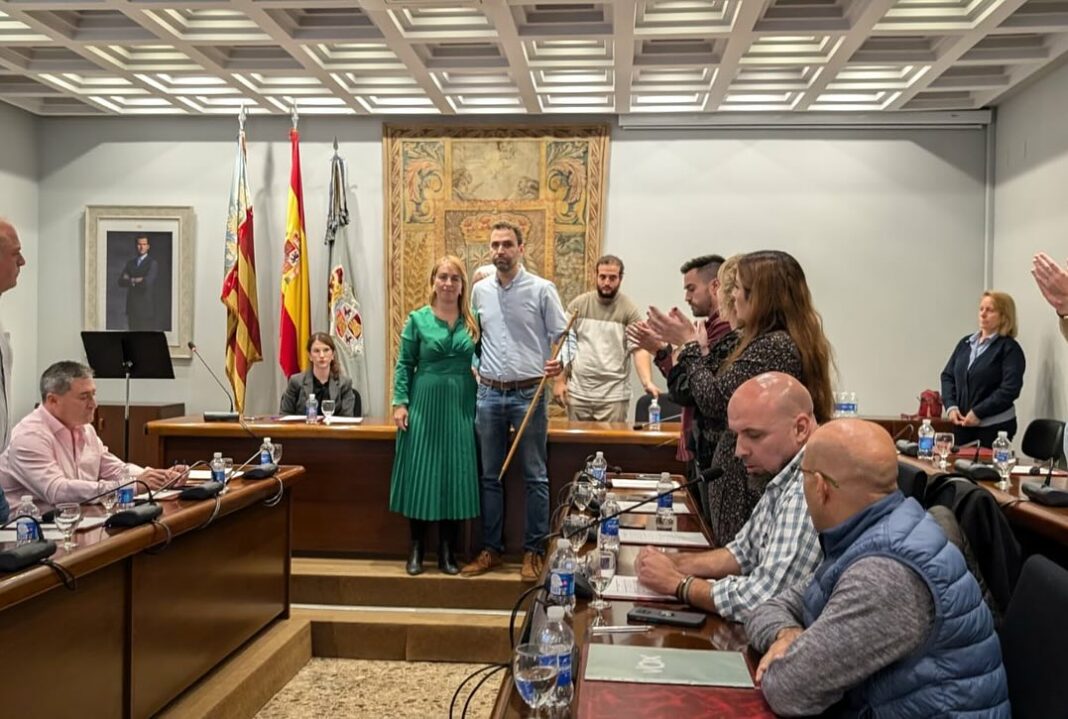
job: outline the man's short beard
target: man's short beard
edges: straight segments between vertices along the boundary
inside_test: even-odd
[[[603,299],[614,299],[620,290],[619,286],[607,293],[599,288],[598,286],[597,290],[599,297]]]

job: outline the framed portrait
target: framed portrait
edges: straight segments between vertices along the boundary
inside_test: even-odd
[[[192,338],[194,263],[194,212],[189,207],[87,206],[85,222],[85,330],[156,330],[165,332],[172,359],[191,357],[187,344]]]

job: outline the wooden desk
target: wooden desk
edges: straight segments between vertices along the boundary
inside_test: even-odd
[[[64,717],[149,717],[157,712],[271,622],[289,613],[290,490],[304,469],[290,466],[278,474],[287,491],[278,506],[266,507],[263,501],[276,495],[280,484],[272,479],[255,482],[232,481],[230,490],[222,497],[218,516],[205,528],[216,502],[161,501],[164,511],[158,521],[173,534],[167,546],[165,529],[151,524],[110,533],[101,528],[76,533],[78,546],[69,553],[60,548],[52,559],[78,577],[75,591],[66,590],[50,567],[40,566],[0,578],[0,646],[7,648],[5,715]],[[92,506],[85,513],[99,515],[100,509]]]
[[[409,531],[406,518],[388,511],[390,482],[395,446],[395,428],[391,420],[366,418],[361,425],[310,425],[258,419],[246,421],[246,429],[236,423],[204,423],[198,416],[152,422],[146,431],[157,443],[157,466],[212,457],[213,451],[221,451],[239,463],[254,452],[266,435],[283,444],[283,461],[304,465],[311,478],[294,489],[294,551],[303,554],[344,554],[368,556],[404,557],[408,553]],[[552,505],[563,486],[596,450],[603,449],[610,464],[635,472],[683,471],[674,456],[679,424],[665,424],[663,431],[633,430],[629,424],[551,420],[548,443],[548,471]],[[522,544],[524,491],[517,463],[513,463],[506,478],[505,543],[510,552],[520,552]],[[462,548],[469,553],[480,546],[481,523],[469,521]]]
[[[749,649],[743,625],[729,622],[714,614],[709,614],[705,624],[698,629],[658,626],[644,634],[617,634],[592,637],[589,626],[598,614],[579,599],[571,623],[580,652],[580,661],[572,672],[575,682],[575,697],[572,707],[573,715],[585,719],[592,717],[610,719],[679,719],[683,717],[701,716],[761,718],[774,716],[758,690],[591,681],[583,680],[589,645],[593,643],[697,649],[714,649],[745,652],[752,673],[759,659]],[[519,695],[509,674],[502,682],[492,714],[493,719],[512,719],[530,716],[530,711]],[[689,607],[676,603],[643,603],[613,599],[610,606],[601,615],[607,625],[626,625],[628,613],[635,605],[684,610]],[[634,563],[640,546],[622,544],[618,558],[617,575],[635,576]],[[680,531],[700,531],[707,537],[712,536],[697,513],[677,516]],[[627,514],[620,519],[623,527],[655,529],[655,515]],[[527,612],[521,637],[532,637],[544,621],[544,610]],[[685,492],[678,492],[675,502],[685,502],[694,512],[694,502]],[[651,495],[621,490],[622,499],[641,499]],[[582,549],[584,553],[595,546],[590,542]]]

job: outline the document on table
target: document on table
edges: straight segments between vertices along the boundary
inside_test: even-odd
[[[753,688],[754,684],[744,657],[740,652],[606,644],[589,644],[584,680],[747,688]]]
[[[640,514],[652,514],[656,512],[657,508],[656,502],[649,502],[641,506],[634,507],[640,503],[636,501],[623,500],[618,502],[620,509],[624,512],[632,512]],[[691,514],[690,509],[683,503],[673,502],[673,510],[675,514]]]
[[[175,499],[180,495],[180,490],[173,489],[171,490],[165,490],[161,492],[154,492],[151,498],[155,501],[162,501]],[[135,500],[142,500],[147,501],[149,498],[148,492],[135,495]]]
[[[615,575],[602,594],[606,597],[623,600],[660,601],[666,601],[677,602],[677,597],[661,594],[650,590],[640,583],[636,576],[627,576]]]
[[[656,492],[660,478],[612,478],[610,481],[613,488],[622,489],[650,490]],[[672,486],[674,490],[679,488],[679,483],[672,480]]]
[[[208,481],[212,479],[211,469],[194,469],[189,472],[188,480],[193,481]],[[242,476],[243,472],[239,470],[233,473],[232,478],[237,478]]]
[[[334,425],[361,424],[364,418],[360,417],[347,417],[333,416],[329,422],[323,421],[322,424]],[[306,415],[284,415],[275,419],[279,422],[302,422],[306,421]]]
[[[1016,465],[1011,471],[1012,475],[1032,476],[1036,479],[1044,479],[1048,474],[1048,468],[1045,466],[1038,466],[1040,471],[1036,474],[1032,474],[1033,465]],[[1059,477],[1068,476],[1068,472],[1055,468],[1051,476]]]
[[[646,530],[638,529],[627,529],[621,527],[619,531],[620,542],[624,544],[640,544],[658,546],[687,547],[698,547],[707,548],[712,547],[707,539],[699,532]]]

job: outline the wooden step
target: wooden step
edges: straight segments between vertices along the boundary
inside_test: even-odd
[[[312,625],[306,618],[292,618],[276,622],[251,640],[244,647],[168,705],[157,717],[165,719],[186,719],[193,717],[208,719],[232,719],[236,717],[251,717],[293,678],[312,656]]]
[[[433,562],[425,562],[426,572],[413,577],[406,574],[403,562],[395,560],[300,558],[294,557],[291,566],[291,594],[293,603],[324,605],[431,607],[443,608],[510,610],[521,593],[532,584],[521,581],[517,564],[506,564],[499,570],[476,577],[451,576],[442,574]]]
[[[292,610],[292,617],[311,623],[313,656],[320,657],[395,660],[465,662],[471,663],[508,662],[511,656],[511,646],[508,635],[509,615],[504,612],[483,612],[429,611],[425,609],[310,607],[299,606]],[[515,626],[518,633],[523,621],[523,614],[519,613]]]

